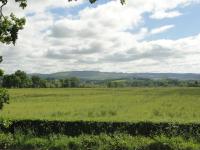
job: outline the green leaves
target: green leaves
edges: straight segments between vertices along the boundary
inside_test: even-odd
[[[0,89],[0,111],[2,109],[4,104],[8,104],[9,102],[9,95],[7,91],[8,90],[2,89]]]
[[[7,4],[8,0],[0,0],[0,1],[2,4],[0,8],[0,43],[2,43],[11,44],[11,43],[15,44],[17,39],[18,39],[18,32],[23,29],[26,21],[25,18],[20,18],[16,17],[12,12],[9,16],[4,16],[3,13],[3,7]],[[20,6],[23,10],[27,5],[27,0],[15,0],[15,2],[19,3],[19,8]]]
[[[19,5],[23,10],[27,5],[27,0],[15,0],[15,1],[20,3]]]
[[[4,72],[1,68],[0,70],[0,77],[2,77],[4,73]]]
[[[15,44],[18,37],[18,34],[19,30],[22,30],[24,26],[26,21],[25,22],[25,18],[17,18],[12,12],[9,17],[1,17],[0,24],[0,42],[4,43],[9,44],[12,42],[14,44]]]

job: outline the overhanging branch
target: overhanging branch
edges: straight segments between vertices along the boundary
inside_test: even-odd
[[[3,12],[3,8],[7,3],[8,1],[7,0],[3,0],[2,3],[2,5],[0,7],[0,18],[4,17]]]

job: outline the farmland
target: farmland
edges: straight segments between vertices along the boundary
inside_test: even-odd
[[[11,97],[10,104],[5,106],[0,113],[1,122],[0,123],[0,149],[43,149],[78,150],[83,149],[106,150],[110,149],[115,150],[119,150],[123,149],[130,150],[136,149],[145,150],[189,150],[196,150],[200,148],[199,136],[200,134],[200,88],[67,88],[35,89],[27,88],[25,89],[9,89],[8,91]]]
[[[73,121],[98,121],[131,122],[147,121],[156,122],[161,122],[196,123],[200,123],[200,88],[121,88],[111,89],[105,88],[99,89],[92,88],[94,89],[60,89],[10,89],[9,92],[11,96],[11,100],[9,105],[5,105],[4,109],[0,112],[0,117],[6,119],[16,120],[31,119],[50,120]]]

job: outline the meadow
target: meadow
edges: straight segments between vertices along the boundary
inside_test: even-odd
[[[57,89],[9,89],[9,93],[11,97],[10,104],[5,106],[3,110],[0,113],[0,118],[15,120],[31,119],[48,120],[75,121],[93,121],[136,122],[142,121],[163,122],[193,123],[200,123],[200,88],[117,88],[113,89],[107,88],[91,88],[67,89],[63,88]]]

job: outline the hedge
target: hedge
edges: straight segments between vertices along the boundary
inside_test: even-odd
[[[25,134],[29,134],[30,133],[38,136],[42,136],[52,134],[60,134],[72,136],[77,136],[83,134],[89,134],[98,135],[102,133],[110,134],[119,133],[124,133],[132,135],[150,136],[157,135],[161,135],[161,134],[169,136],[174,136],[195,137],[200,137],[200,124],[196,123],[181,124],[177,123],[164,123],[142,122],[135,123],[125,122],[96,122],[78,121],[74,122],[58,121],[52,121],[32,120],[18,120],[14,121],[6,121],[8,122],[2,121],[0,123],[0,132],[9,133],[13,133],[21,132]]]

